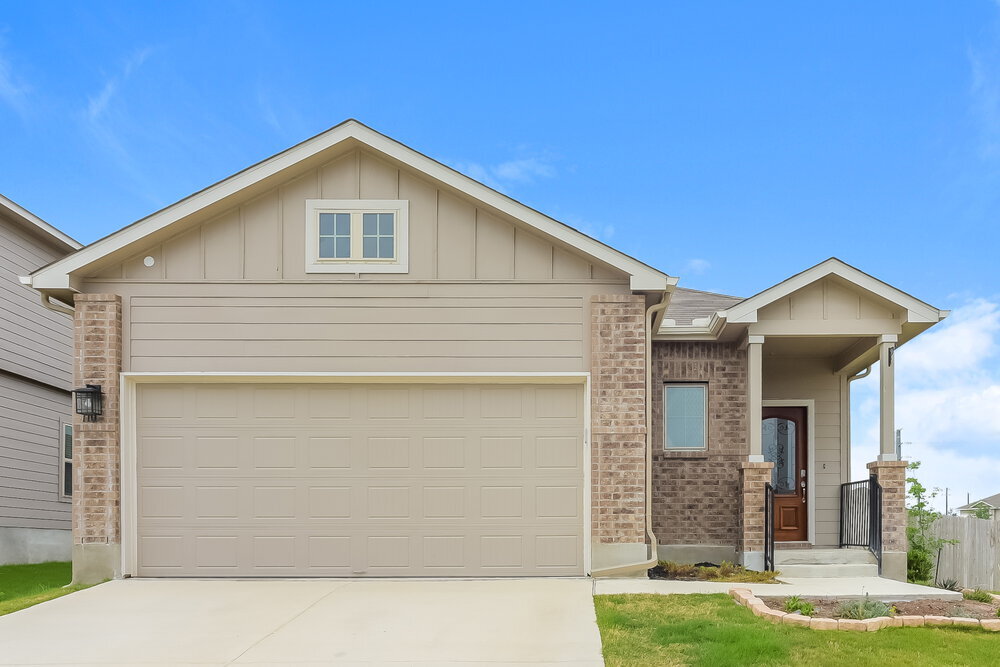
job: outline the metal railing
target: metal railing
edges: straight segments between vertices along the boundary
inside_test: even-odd
[[[765,486],[764,517],[764,567],[765,571],[774,571],[774,489],[771,483],[767,482]]]
[[[880,574],[882,566],[882,488],[876,475],[871,475],[869,479],[841,484],[840,515],[840,547],[856,546],[868,548],[876,558]]]

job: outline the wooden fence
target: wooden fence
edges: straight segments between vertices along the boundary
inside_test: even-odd
[[[988,520],[969,517],[943,516],[934,523],[932,530],[938,537],[958,540],[957,544],[945,545],[942,549],[936,575],[936,580],[953,579],[966,587],[1000,591],[1000,517]]]

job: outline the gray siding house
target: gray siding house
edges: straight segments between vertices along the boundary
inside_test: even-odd
[[[72,317],[43,306],[36,292],[20,282],[19,278],[80,248],[80,244],[8,199],[0,195],[0,564],[69,560],[71,549],[72,446],[71,394],[72,384]]]

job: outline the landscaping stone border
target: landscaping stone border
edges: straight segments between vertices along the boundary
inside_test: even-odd
[[[874,632],[886,627],[952,626],[969,627],[978,627],[989,632],[1000,632],[1000,618],[990,619],[979,619],[930,615],[923,616],[909,615],[882,617],[860,620],[810,617],[799,614],[790,614],[783,611],[772,609],[750,590],[745,588],[731,588],[728,593],[736,603],[748,608],[755,615],[776,624],[791,625],[819,630],[832,630]]]

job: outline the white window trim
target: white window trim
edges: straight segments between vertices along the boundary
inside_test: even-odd
[[[73,458],[67,459],[65,456],[65,441],[66,429],[69,428],[71,439],[75,436],[74,427],[72,423],[68,422],[60,422],[58,442],[58,496],[61,501],[72,501],[72,494],[66,495],[64,491],[66,483],[65,474],[65,462],[70,462],[72,472]],[[75,442],[73,442],[73,447],[75,450]],[[71,485],[73,480],[70,480]]]
[[[361,200],[306,199],[305,203],[306,209],[306,225],[305,264],[307,273],[408,273],[408,200]],[[352,259],[319,258],[319,213],[395,213],[395,259],[360,259],[362,239],[359,226],[356,234],[352,226]]]
[[[668,452],[699,452],[708,450],[709,430],[709,395],[708,384],[704,382],[666,382],[663,386],[662,402],[663,426],[663,451]],[[668,447],[668,422],[667,395],[668,389],[673,387],[699,387],[703,389],[704,403],[703,420],[703,445],[694,447]]]

